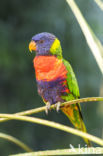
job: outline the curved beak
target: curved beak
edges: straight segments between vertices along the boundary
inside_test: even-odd
[[[35,51],[36,51],[36,45],[35,41],[32,40],[29,44],[29,48],[30,52]]]

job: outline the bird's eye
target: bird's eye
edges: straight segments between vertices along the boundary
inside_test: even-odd
[[[42,43],[40,44],[44,43],[44,40],[40,40],[39,43]]]

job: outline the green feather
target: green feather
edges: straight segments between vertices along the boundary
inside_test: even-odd
[[[68,87],[70,91],[76,100],[77,99],[80,97],[80,96],[78,84],[74,73],[72,68],[69,62],[64,59],[63,58],[63,63],[65,66],[68,72],[67,75],[67,81]]]
[[[64,59],[62,59],[63,63],[65,66],[68,72],[67,73],[67,80],[66,78],[67,82],[68,88],[70,91],[67,96],[62,96],[62,98],[66,101],[67,101],[80,98],[79,88],[78,85],[75,75],[71,66],[69,62]],[[60,109],[67,115],[67,116],[75,127],[78,128],[78,129],[83,131],[86,132],[86,128],[84,123],[83,120],[81,112],[81,108],[79,103],[71,105],[68,107],[67,106],[68,111],[66,113],[65,108]],[[89,140],[84,138],[84,139],[88,146],[91,146],[91,144]],[[69,110],[70,108],[70,112],[72,108],[73,112],[72,116],[70,115],[69,114]]]

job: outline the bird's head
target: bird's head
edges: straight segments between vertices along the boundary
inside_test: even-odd
[[[60,42],[56,37],[56,36],[50,33],[44,32],[43,33],[35,34],[37,35],[33,36],[31,41],[29,45],[29,48],[30,52],[35,51],[37,56],[45,56],[54,55],[58,57],[59,58],[63,57],[62,56],[62,51],[61,47]]]

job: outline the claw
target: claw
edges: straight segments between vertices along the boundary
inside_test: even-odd
[[[60,109],[60,104],[62,103],[58,102],[55,104],[56,110],[58,113]]]
[[[50,102],[47,102],[46,105],[46,109],[45,110],[46,114],[48,114],[48,110],[49,110],[51,105]]]

